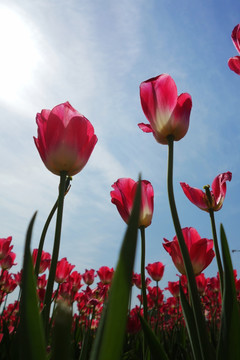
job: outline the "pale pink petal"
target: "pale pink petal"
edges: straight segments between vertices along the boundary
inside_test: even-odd
[[[150,124],[139,123],[138,125],[141,130],[147,133],[153,132],[153,130]]]

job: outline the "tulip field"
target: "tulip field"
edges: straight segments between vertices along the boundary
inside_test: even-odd
[[[127,225],[115,269],[103,264],[99,269],[79,269],[65,257],[59,258],[64,201],[70,191],[72,178],[85,167],[98,141],[94,128],[90,121],[67,102],[55,106],[52,110],[44,109],[36,115],[37,134],[33,141],[45,167],[59,178],[58,197],[47,218],[41,233],[38,248],[32,249],[31,243],[36,213],[30,218],[25,241],[23,268],[17,273],[13,272],[16,259],[12,237],[0,238],[0,360],[30,359],[35,360],[59,359],[80,360],[141,360],[172,359],[187,360],[240,359],[240,279],[233,268],[226,234],[222,223],[219,237],[214,218],[223,206],[232,177],[230,170],[216,175],[211,186],[202,184],[202,190],[181,182],[181,187],[188,200],[207,215],[212,231],[212,239],[203,238],[194,227],[181,227],[174,195],[173,159],[175,145],[188,133],[192,106],[191,94],[186,93],[178,94],[176,83],[170,75],[163,74],[140,83],[140,99],[143,112],[148,122],[138,124],[139,128],[157,141],[160,146],[168,146],[167,187],[170,211],[176,235],[171,239],[164,239],[161,245],[163,250],[169,255],[178,273],[176,281],[169,281],[166,289],[161,286],[162,277],[168,278],[164,264],[159,261],[146,264],[145,259],[146,228],[151,225],[154,209],[154,190],[150,181],[144,179],[118,178],[112,185],[110,199],[114,209]],[[45,252],[44,241],[55,214],[56,220],[52,253]],[[240,76],[240,56],[229,58],[228,66],[231,70]],[[232,36],[233,43],[240,54],[240,24],[233,29]],[[138,237],[140,242],[141,255],[139,272],[133,271]],[[214,260],[217,264],[218,272],[215,277],[206,277],[204,271]],[[16,294],[13,302],[8,300],[11,293]]]

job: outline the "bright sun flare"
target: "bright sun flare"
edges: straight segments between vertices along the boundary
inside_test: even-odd
[[[7,102],[13,102],[19,97],[21,97],[21,93],[26,89],[33,84],[34,78],[34,73],[36,70],[37,66],[41,60],[41,56],[33,36],[33,29],[28,25],[27,20],[15,11],[5,6],[0,6],[0,100]]]

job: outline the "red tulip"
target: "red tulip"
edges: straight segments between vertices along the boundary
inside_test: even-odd
[[[165,266],[160,262],[155,262],[151,264],[148,264],[146,267],[146,269],[148,273],[154,281],[160,281],[162,278],[164,272],[164,268]]]
[[[0,261],[0,265],[3,270],[10,269],[13,265],[17,265],[17,263],[14,263],[15,257],[16,259],[16,255],[15,253],[10,251],[11,252],[8,252],[6,256],[1,260]]]
[[[98,276],[96,275],[95,275],[95,271],[94,269],[90,269],[90,270],[85,269],[85,273],[83,274],[82,275],[83,281],[84,279],[85,284],[89,285],[93,284],[95,276]]]
[[[240,24],[236,25],[232,32],[232,35],[231,35],[233,43],[235,46],[239,54],[240,54]],[[229,68],[237,74],[240,75],[240,56],[234,56],[228,60],[228,64]]]
[[[212,199],[210,204],[206,193],[199,189],[190,187],[187,183],[180,183],[185,194],[192,203],[197,206],[201,209],[205,211],[209,211],[209,209],[214,209],[212,210],[217,211],[222,208],[224,199],[226,194],[226,181],[231,181],[232,176],[232,172],[228,172],[217,175],[212,183],[212,188],[211,193]]]
[[[0,260],[4,258],[8,253],[9,252],[12,250],[13,246],[14,245],[10,246],[11,240],[12,242],[12,238],[11,236],[7,238],[1,238],[0,241]]]
[[[39,270],[39,274],[41,274],[47,269],[49,269],[51,261],[51,257],[50,253],[43,251],[42,250],[40,265]],[[32,258],[34,267],[35,267],[37,259],[38,249],[34,249],[32,254]]]
[[[150,124],[141,123],[137,125],[145,132],[152,132],[158,143],[165,144],[169,143],[167,139],[169,135],[174,136],[174,140],[177,141],[183,138],[186,134],[188,130],[190,114],[192,106],[192,101],[191,97],[188,93],[184,93],[178,96],[176,84],[169,74],[163,74],[140,83],[140,95],[142,108],[144,113]]]
[[[110,192],[111,198],[111,202],[115,204],[121,216],[127,224],[130,217],[134,201],[136,191],[138,183],[133,180],[129,178],[122,178],[117,180],[112,186],[114,190]],[[139,227],[146,227],[150,225],[152,220],[153,210],[154,205],[153,204],[154,193],[153,188],[150,182],[142,179],[141,184],[141,204],[139,222]]]
[[[114,274],[114,270],[112,267],[110,270],[110,268],[106,266],[102,266],[102,268],[101,266],[97,272],[98,275],[102,283],[106,284],[110,284],[112,280]]]
[[[68,262],[66,257],[64,258],[62,258],[59,262],[58,260],[56,271],[55,277],[55,281],[58,283],[62,283],[66,281],[66,280],[70,274],[72,270],[75,266],[76,265],[72,265]]]
[[[35,143],[41,157],[46,167],[52,172],[58,176],[64,170],[70,177],[81,171],[86,164],[92,152],[97,141],[97,137],[94,133],[94,129],[91,123],[82,115],[77,111],[67,102],[58,105],[51,110],[43,110],[35,116],[38,127],[38,138],[34,138]]]
[[[213,249],[213,241],[205,238],[201,238],[196,229],[191,227],[182,229],[183,236],[188,249],[193,268],[194,275],[199,275],[211,262],[215,255]],[[169,253],[172,258],[174,264],[178,270],[181,274],[186,275],[185,268],[177,237],[175,235],[172,242],[164,239],[165,243],[163,243],[165,250]]]
[[[164,289],[166,290],[170,290],[169,291],[174,297],[178,297],[180,292],[180,290],[179,281],[172,282],[170,281],[168,283],[168,287]]]

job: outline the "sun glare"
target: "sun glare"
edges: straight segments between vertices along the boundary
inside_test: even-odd
[[[34,30],[31,25],[28,25],[28,21],[20,13],[5,6],[0,6],[0,100],[6,102],[11,102],[15,100],[19,97],[21,97],[21,93],[32,85],[34,81],[34,74],[38,65],[41,60],[41,55],[34,38]]]

